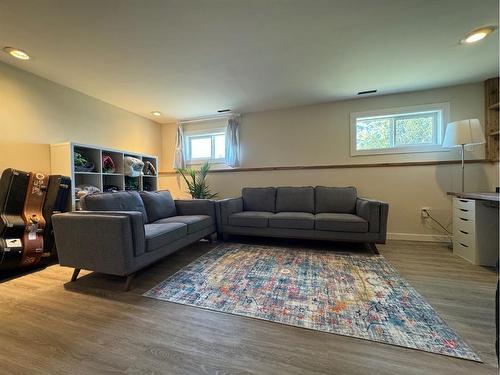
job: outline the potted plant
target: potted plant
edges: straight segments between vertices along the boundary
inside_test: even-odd
[[[216,197],[219,193],[211,193],[207,182],[206,178],[211,166],[208,161],[201,166],[199,170],[196,170],[192,168],[176,169],[177,172],[182,176],[188,187],[188,191],[193,199],[211,199]]]

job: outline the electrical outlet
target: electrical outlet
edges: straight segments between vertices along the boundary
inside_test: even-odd
[[[431,210],[427,207],[422,207],[421,210],[421,217],[424,219],[429,217],[429,212],[427,211]]]

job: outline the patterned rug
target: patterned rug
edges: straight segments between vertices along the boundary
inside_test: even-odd
[[[381,342],[481,362],[480,358],[470,348],[437,314],[434,310],[398,273],[382,256],[343,254],[316,250],[281,248],[239,244],[223,244],[198,259],[144,294],[145,296],[167,301],[276,322],[326,332]]]

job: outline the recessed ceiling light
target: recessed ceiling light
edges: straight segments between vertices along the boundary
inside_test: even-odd
[[[151,112],[152,115],[158,117],[162,116],[161,115],[161,112],[157,111],[155,111]]]
[[[466,35],[467,36],[463,39],[461,41],[462,44],[471,44],[479,41],[483,39],[495,30],[495,26],[487,26],[489,27],[484,27],[473,31]]]
[[[30,58],[30,56],[24,51],[16,48],[10,47],[6,47],[2,49],[4,50],[3,51],[18,59],[23,60],[29,60]]]

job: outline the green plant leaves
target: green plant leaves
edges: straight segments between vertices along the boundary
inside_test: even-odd
[[[205,162],[198,171],[192,168],[176,169],[177,173],[181,175],[186,183],[189,192],[193,199],[211,199],[216,197],[219,193],[212,193],[209,188],[206,178],[211,166],[209,162]]]

